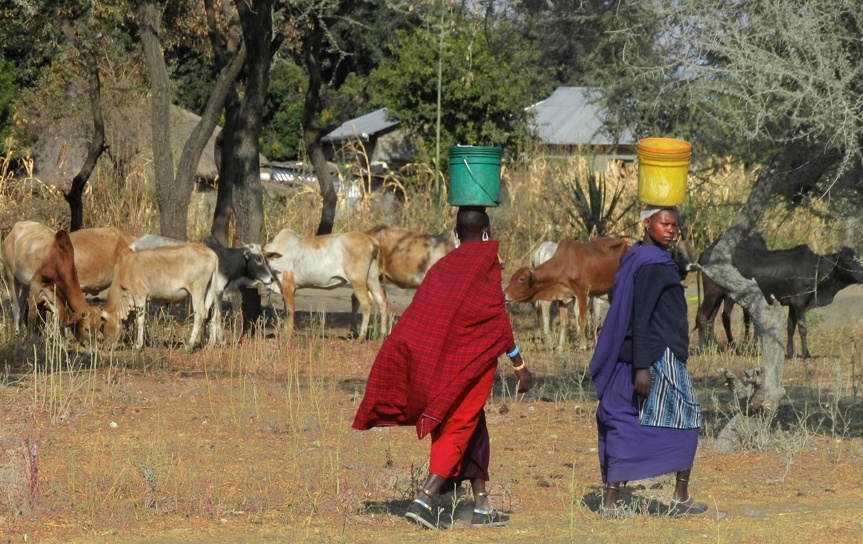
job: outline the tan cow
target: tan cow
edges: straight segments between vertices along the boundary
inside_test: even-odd
[[[284,229],[269,243],[262,250],[283,294],[287,318],[288,336],[293,333],[295,307],[294,302],[295,290],[303,288],[332,289],[349,283],[353,287],[352,306],[352,317],[356,312],[357,303],[362,307],[362,322],[359,332],[359,338],[366,338],[373,302],[381,313],[381,331],[385,336],[388,332],[387,300],[379,279],[378,262],[379,244],[369,235],[362,232],[352,232],[315,236],[301,236],[289,229]]]
[[[390,282],[403,289],[417,289],[429,269],[441,258],[454,249],[454,239],[453,232],[447,232],[437,235],[429,235],[393,226],[378,226],[366,232],[378,242],[380,249],[378,261],[379,273],[382,279]]]
[[[196,346],[202,325],[208,320],[211,328],[207,346],[213,346],[221,336],[221,331],[216,329],[220,322],[220,311],[215,304],[215,286],[218,269],[218,258],[215,252],[202,244],[190,243],[179,245],[173,245],[135,252],[127,248],[116,265],[114,279],[109,289],[105,308],[102,312],[103,331],[107,341],[115,343],[119,337],[122,323],[131,312],[135,312],[137,328],[136,349],[142,349],[144,342],[144,324],[147,304],[151,301],[170,303],[179,302],[191,297],[194,322],[187,349]]]
[[[18,221],[13,227],[10,233],[2,242],[7,284],[12,302],[13,324],[16,333],[21,329],[21,313],[25,312],[30,290],[30,283],[53,243],[54,231],[39,223],[31,221]],[[80,229],[69,234],[74,250],[75,266],[82,291],[88,294],[98,294],[107,288],[112,282],[115,265],[120,255],[135,238],[132,234],[118,227]]]
[[[565,300],[574,296],[578,300],[579,345],[582,349],[586,347],[586,334],[588,297],[610,295],[621,256],[632,247],[625,238],[605,237],[583,243],[570,239],[566,239],[560,242],[557,250],[549,260],[533,269],[524,267],[515,272],[504,292],[507,299],[522,302],[532,302],[538,300]]]
[[[74,263],[74,250],[69,234],[61,229],[54,235],[52,245],[30,284],[30,323],[34,324],[36,320],[35,312],[41,307],[47,306],[58,315],[60,324],[71,326],[76,339],[86,348],[91,349],[101,325],[100,308],[89,306],[81,289]]]

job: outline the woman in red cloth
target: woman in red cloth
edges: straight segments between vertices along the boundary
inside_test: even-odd
[[[428,479],[405,515],[410,520],[432,530],[438,527],[430,505],[445,483],[470,479],[475,500],[473,526],[506,525],[509,517],[490,507],[485,487],[488,478],[489,438],[483,408],[493,386],[498,357],[505,353],[511,358],[519,383],[519,393],[531,389],[532,377],[521,358],[505,308],[497,241],[490,241],[490,221],[483,208],[461,207],[457,215],[457,248],[436,263],[428,272],[412,301],[379,351],[369,376],[364,397],[353,424],[354,428],[364,430],[380,426],[415,425],[420,439],[431,433],[432,441]]]

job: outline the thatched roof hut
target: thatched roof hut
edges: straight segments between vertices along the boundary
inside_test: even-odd
[[[88,141],[92,134],[92,121],[87,112],[70,111],[68,117],[48,124],[41,133],[37,143],[31,151],[34,162],[33,176],[47,184],[67,188],[80,169],[86,156]],[[100,159],[97,169],[109,167],[115,172],[132,173],[145,173],[146,179],[151,179],[153,161],[150,124],[150,103],[146,100],[141,103],[109,108],[105,113],[105,126],[108,149]],[[172,142],[175,162],[179,159],[183,146],[201,117],[193,113],[172,105]],[[219,173],[214,158],[214,147],[220,128],[216,127],[202,153],[197,170],[197,181],[212,184]],[[270,163],[261,155],[261,165],[266,166]]]

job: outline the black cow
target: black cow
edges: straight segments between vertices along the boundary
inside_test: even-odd
[[[858,255],[851,248],[844,247],[835,253],[819,255],[803,244],[789,249],[772,251],[767,249],[762,237],[756,235],[741,242],[735,250],[732,259],[732,265],[739,270],[742,276],[754,279],[768,301],[775,298],[782,306],[788,306],[786,358],[794,357],[794,331],[799,328],[803,357],[807,359],[811,357],[807,342],[806,310],[831,304],[837,292],[850,285],[863,283],[863,266]],[[705,345],[708,320],[712,325],[721,301],[726,303],[723,319],[729,343],[733,342],[729,317],[733,302],[723,290],[703,273],[704,297],[697,313],[696,324],[699,329],[701,346]],[[713,245],[698,260],[703,264]]]
[[[217,295],[216,302],[221,304],[222,295],[226,289],[236,290],[242,287],[252,285],[259,281],[267,286],[274,281],[273,275],[262,253],[261,247],[256,244],[251,244],[241,247],[224,247],[214,236],[209,236],[203,239],[201,243],[213,250],[218,255],[218,280],[215,287]]]

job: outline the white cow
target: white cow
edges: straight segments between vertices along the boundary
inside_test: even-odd
[[[366,338],[373,302],[381,314],[381,331],[385,336],[388,332],[387,300],[379,279],[378,260],[379,247],[371,236],[362,232],[353,232],[314,236],[302,236],[289,229],[284,229],[269,243],[264,246],[263,251],[269,266],[283,294],[287,318],[288,335],[292,335],[294,324],[294,297],[296,289],[305,288],[332,289],[350,283],[353,288],[352,311],[355,315],[357,303],[361,306],[363,315],[359,338]]]
[[[135,311],[137,328],[136,349],[142,349],[144,342],[144,322],[146,315],[146,306],[149,301],[172,303],[191,298],[194,322],[187,348],[196,346],[203,323],[209,319],[211,329],[207,346],[212,346],[221,337],[220,324],[220,310],[215,304],[215,287],[218,271],[218,258],[215,252],[202,244],[191,243],[179,245],[172,245],[134,252],[127,249],[118,262],[115,269],[114,280],[109,289],[105,308],[102,313],[103,329],[106,339],[110,342],[115,342],[119,336],[122,322],[127,318],[130,312]]]

